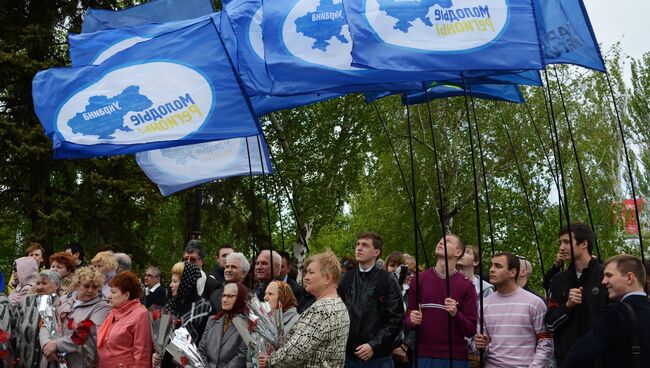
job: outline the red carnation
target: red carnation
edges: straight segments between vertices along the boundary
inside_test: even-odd
[[[186,367],[189,362],[188,358],[184,355],[183,355],[180,360],[180,362],[182,366],[182,367]]]
[[[70,330],[74,330],[78,327],[77,326],[74,320],[71,318],[72,319],[68,319],[67,324],[67,329]]]
[[[155,321],[159,319],[161,315],[161,311],[160,310],[156,310],[152,312],[152,319]]]
[[[5,350],[1,350],[0,353],[0,358],[4,358],[6,357],[8,353],[8,349],[3,349]]]
[[[10,337],[8,333],[4,330],[0,329],[0,344],[3,344],[8,341],[9,337]]]
[[[94,322],[92,320],[88,319],[83,321],[79,324],[83,327],[89,329],[95,326]]]
[[[85,344],[89,334],[90,334],[91,330],[95,325],[91,320],[85,320],[79,323],[79,324],[73,333],[70,339],[77,345],[83,345]]]

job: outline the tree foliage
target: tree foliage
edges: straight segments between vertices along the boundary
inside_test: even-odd
[[[557,230],[566,220],[556,196],[563,191],[559,163],[561,157],[571,220],[590,222],[580,177],[582,175],[602,258],[622,251],[639,252],[625,242],[620,219],[620,201],[631,196],[619,130],[607,81],[603,74],[572,67],[549,67],[547,88],[531,87],[523,89],[527,104],[519,105],[457,97],[404,108],[398,95],[380,100],[374,106],[366,104],[361,95],[350,95],[301,108],[277,112],[260,119],[274,159],[274,174],[267,177],[241,177],[202,185],[202,238],[212,258],[218,244],[230,242],[250,256],[271,245],[289,250],[308,232],[311,253],[330,247],[340,255],[354,255],[354,233],[371,229],[383,235],[386,244],[384,254],[394,250],[415,253],[414,225],[409,196],[413,196],[408,122],[412,126],[414,173],[417,214],[423,242],[418,250],[420,263],[433,262],[433,248],[442,234],[441,219],[446,229],[462,236],[468,244],[481,244],[485,253],[506,250],[528,257],[539,271],[538,245],[547,268],[557,252]],[[69,64],[65,37],[69,31],[79,31],[84,8],[91,7],[118,9],[134,2],[115,0],[82,1],[56,0],[27,2],[0,0],[4,11],[0,15],[0,203],[0,267],[5,273],[28,241],[41,241],[49,252],[61,250],[74,239],[84,244],[89,254],[107,248],[132,254],[137,268],[153,263],[166,270],[181,257],[183,245],[190,238],[195,211],[195,191],[190,189],[164,199],[137,166],[132,156],[76,160],[52,160],[51,143],[34,115],[31,97],[31,79],[38,70]],[[638,193],[645,196],[650,189],[650,179],[646,169],[650,163],[650,53],[631,63],[632,82],[628,89],[623,81],[620,50],[615,48],[606,59],[630,150]],[[476,173],[480,222],[477,226],[474,190]],[[559,145],[551,137],[556,123]],[[488,221],[487,195],[489,195],[491,227]],[[474,148],[470,148],[470,123]],[[478,150],[479,137],[483,155]]]

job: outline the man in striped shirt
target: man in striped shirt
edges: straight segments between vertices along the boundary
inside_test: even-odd
[[[485,351],[485,367],[514,368],[547,368],[553,355],[553,343],[552,336],[544,327],[545,304],[539,297],[519,287],[516,282],[519,273],[520,261],[515,255],[508,253],[498,253],[492,259],[489,275],[489,281],[496,287],[497,292],[484,299],[484,329],[483,334],[475,334],[474,343],[476,348]]]

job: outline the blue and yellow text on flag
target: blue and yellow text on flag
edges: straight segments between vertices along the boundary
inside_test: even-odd
[[[212,20],[208,18],[186,27],[144,41],[114,55],[99,65],[73,68],[57,68],[39,72],[33,80],[33,96],[36,114],[53,142],[56,158],[91,157],[132,153],[147,150],[232,138],[258,135],[261,131],[253,112],[249,108]]]
[[[415,71],[522,70],[539,69],[543,67],[532,2],[528,0],[342,0],[349,25],[352,42],[352,65],[377,69]]]

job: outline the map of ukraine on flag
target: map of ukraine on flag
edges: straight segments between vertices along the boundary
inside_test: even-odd
[[[220,40],[212,19],[207,18],[185,27],[159,35],[135,45],[110,57],[99,65],[73,68],[57,68],[38,72],[33,81],[33,96],[36,114],[53,142],[56,158],[76,158],[115,155],[239,137],[255,136],[261,133],[257,120],[249,108]]]
[[[352,65],[376,69],[416,71],[518,70],[542,69],[543,64],[532,2],[528,0],[342,0],[352,39]]]

